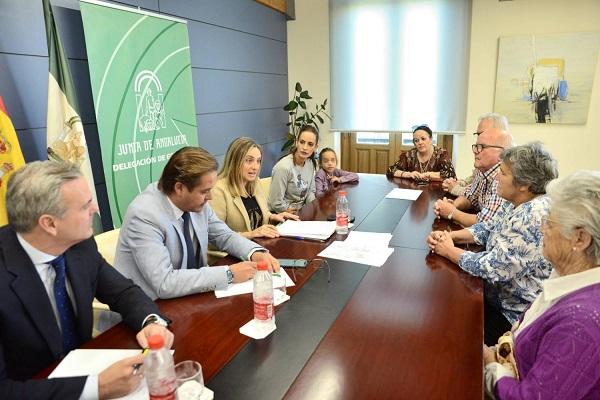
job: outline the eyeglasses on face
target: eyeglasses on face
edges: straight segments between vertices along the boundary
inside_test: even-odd
[[[481,153],[484,149],[489,148],[494,148],[505,149],[501,146],[490,145],[482,144],[474,144],[473,143],[472,148],[473,153],[477,154]]]

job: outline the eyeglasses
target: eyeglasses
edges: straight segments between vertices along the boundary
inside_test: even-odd
[[[416,124],[418,125],[413,125],[411,128],[412,132],[413,131],[420,127],[425,127],[429,128],[428,124]]]
[[[494,148],[505,149],[501,146],[490,145],[482,144],[474,144],[473,143],[472,148],[473,153],[477,154],[481,153],[484,149],[489,148]]]
[[[542,227],[544,227],[549,228],[551,224],[553,224],[557,223],[557,221],[549,217],[549,215],[547,215],[542,217]]]

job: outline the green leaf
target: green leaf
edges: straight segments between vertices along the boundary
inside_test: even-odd
[[[286,151],[292,146],[294,142],[293,138],[289,139],[282,145],[281,151]]]
[[[289,111],[294,110],[297,108],[298,105],[299,104],[292,100],[283,108],[285,111]]]
[[[323,118],[321,116],[317,115],[316,116],[317,118],[322,125],[324,122]]]
[[[298,103],[300,106],[301,107],[304,109],[306,109],[306,103],[303,101],[299,101],[299,103]]]
[[[300,92],[302,92],[302,87],[300,83],[298,82],[296,82],[295,89],[295,91]]]
[[[323,103],[323,104],[324,109],[327,104],[328,99],[325,99]]]
[[[287,126],[291,126],[292,124],[292,122],[289,122],[285,125]]]
[[[302,91],[299,96],[302,98],[306,99],[310,99],[313,98],[309,96],[308,91]]]

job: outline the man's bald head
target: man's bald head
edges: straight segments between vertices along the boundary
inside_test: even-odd
[[[492,127],[486,130],[478,136],[476,143],[482,149],[476,149],[474,152],[474,166],[482,172],[491,168],[495,165],[500,162],[500,155],[503,150],[514,146],[514,140],[511,133],[502,129]]]

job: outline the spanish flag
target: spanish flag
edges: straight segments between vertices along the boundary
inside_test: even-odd
[[[2,97],[0,95],[0,226],[5,226],[8,222],[6,208],[6,187],[7,181],[12,172],[24,165],[25,163],[15,130],[6,110]]]

